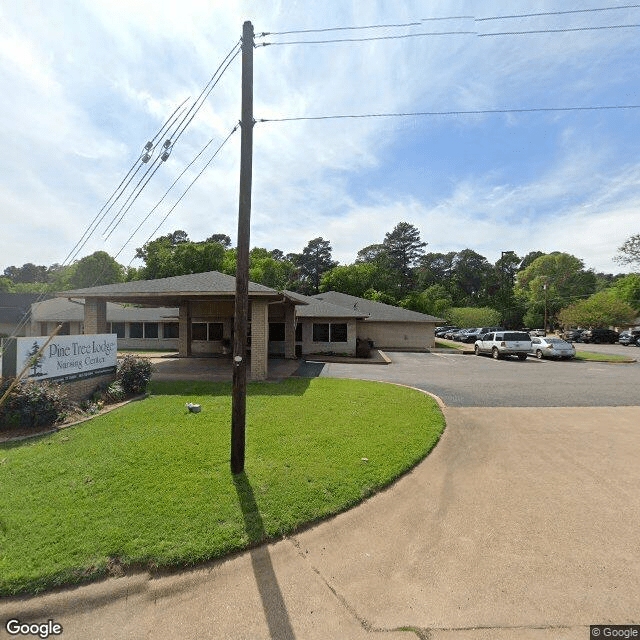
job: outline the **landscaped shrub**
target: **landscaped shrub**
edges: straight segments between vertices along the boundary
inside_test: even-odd
[[[16,385],[3,405],[0,409],[0,427],[5,426],[36,427],[52,425],[63,419],[68,409],[69,405],[63,385],[42,381],[38,382],[26,380],[21,382]],[[1,398],[14,380],[5,380],[0,387],[0,396]]]
[[[125,399],[126,395],[122,382],[118,380],[115,380],[107,386],[107,387],[104,391],[104,396],[107,401],[111,403],[121,402]]]
[[[118,361],[116,378],[121,384],[123,389],[126,394],[136,394],[143,393],[146,389],[151,377],[152,369],[152,364],[147,358],[138,358],[131,354],[128,354]]]

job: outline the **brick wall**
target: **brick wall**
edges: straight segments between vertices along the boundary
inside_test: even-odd
[[[64,388],[67,395],[71,400],[78,401],[84,400],[89,398],[97,388],[98,386],[108,384],[114,380],[115,380],[115,373],[91,378],[86,378],[81,380],[65,383],[64,384]]]
[[[253,380],[263,380],[267,378],[267,371],[268,361],[267,357],[268,339],[268,305],[266,301],[260,300],[253,300],[251,303],[251,376]]]

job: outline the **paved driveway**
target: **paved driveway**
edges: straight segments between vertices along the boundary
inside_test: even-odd
[[[546,399],[558,379],[607,386],[614,376],[631,376],[637,386],[639,367],[571,363],[499,361],[471,356],[437,356],[433,354],[393,354],[394,366],[325,365],[314,368],[319,375],[375,377],[442,390],[458,404],[444,408],[447,427],[440,442],[429,457],[387,490],[352,510],[284,540],[187,571],[151,579],[145,572],[34,598],[6,600],[0,604],[0,623],[13,616],[25,621],[54,620],[64,625],[63,639],[109,640],[172,637],[184,639],[379,640],[587,640],[591,623],[640,623],[640,564],[638,524],[640,520],[640,406],[571,408],[557,407],[464,406],[465,402],[504,404],[510,397],[500,392],[501,385],[522,388],[520,403],[539,397],[529,388],[533,379]]]
[[[561,361],[529,359],[523,362],[516,359],[496,360],[483,356],[431,353],[387,353],[394,363],[387,366],[373,365],[361,366],[338,363],[307,363],[299,369],[299,374],[333,377],[362,378],[407,384],[436,394],[450,407],[533,407],[640,406],[640,364],[615,364],[580,361]]]

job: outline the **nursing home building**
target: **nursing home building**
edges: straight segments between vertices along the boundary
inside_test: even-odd
[[[65,334],[115,333],[120,348],[175,349],[182,358],[225,353],[232,342],[235,305],[235,278],[217,271],[158,279],[114,284],[57,293],[57,298],[32,305],[31,335],[46,335],[62,322]],[[424,351],[434,346],[434,327],[444,321],[439,318],[335,292],[307,296],[287,291],[280,291],[255,283],[249,283],[249,346],[251,357],[251,377],[257,380],[267,378],[268,356],[294,358],[316,353],[355,355],[357,339],[370,340],[381,349]]]

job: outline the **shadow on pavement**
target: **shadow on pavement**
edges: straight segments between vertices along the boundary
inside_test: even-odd
[[[273,566],[267,545],[263,545],[250,550],[252,566],[270,635],[273,640],[295,640],[295,636]],[[232,477],[237,492],[245,524],[245,529],[251,541],[258,541],[266,537],[266,531],[255,500],[254,492],[245,471]]]
[[[319,377],[324,369],[326,363],[318,362],[303,362],[295,372],[292,377],[308,378],[312,378]]]

